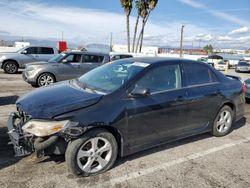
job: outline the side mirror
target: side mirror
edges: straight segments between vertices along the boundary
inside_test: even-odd
[[[129,94],[130,97],[141,97],[150,95],[150,89],[146,88],[145,90],[145,88],[141,88],[135,87]]]
[[[63,63],[67,63],[68,62],[67,59],[63,59],[62,62]]]
[[[24,54],[27,54],[27,50],[24,50],[20,53]]]

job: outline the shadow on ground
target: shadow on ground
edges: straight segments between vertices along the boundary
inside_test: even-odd
[[[14,153],[12,145],[7,144],[10,142],[7,132],[7,128],[5,127],[0,127],[0,170],[4,168],[12,165],[19,161],[21,158],[18,157],[14,157]]]
[[[15,95],[11,96],[8,96],[0,97],[0,106],[6,105],[15,104],[15,103],[19,96]]]

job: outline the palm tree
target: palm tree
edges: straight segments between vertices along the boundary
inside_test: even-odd
[[[145,26],[147,22],[151,12],[153,11],[151,10],[154,10],[158,2],[158,0],[145,0],[144,3],[145,1],[144,8],[144,14],[140,15],[142,16],[142,26],[140,34],[138,40],[136,48],[136,52],[137,50],[140,42],[139,52],[141,52],[143,42],[144,32]]]
[[[137,13],[137,17],[136,19],[134,32],[133,41],[132,48],[132,52],[135,52],[135,44],[137,33],[138,26],[140,17],[142,12],[143,6],[143,0],[136,0]]]
[[[124,10],[126,16],[126,20],[127,34],[127,38],[128,52],[130,52],[130,28],[129,17],[131,13],[132,7],[132,1],[134,0],[120,0],[121,5]]]

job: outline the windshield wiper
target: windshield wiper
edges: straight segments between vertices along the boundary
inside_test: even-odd
[[[85,90],[88,89],[92,91],[93,93],[97,93],[94,88],[91,87],[85,83],[80,82],[77,78],[77,81],[80,86],[81,87]]]

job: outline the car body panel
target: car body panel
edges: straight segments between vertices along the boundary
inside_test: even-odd
[[[52,74],[55,78],[56,82],[60,81],[67,80],[79,77],[89,71],[97,67],[110,61],[109,56],[108,54],[97,53],[85,52],[66,52],[64,57],[60,60],[56,62],[50,62],[46,63],[42,62],[31,63],[27,65],[25,70],[23,73],[23,79],[27,82],[31,84],[36,84],[39,76],[43,73],[48,73]],[[102,56],[103,58],[101,62],[85,62],[83,58],[85,55],[90,56]],[[73,62],[61,62],[65,59],[71,55],[81,55],[81,60],[78,61],[80,62],[71,61]],[[30,71],[29,72],[27,68],[29,66],[34,66],[34,70]]]
[[[63,82],[55,84],[53,88],[47,87],[37,89],[19,98],[16,103],[17,108],[19,108],[23,111],[28,112],[29,115],[36,119],[43,118],[47,119],[52,118],[57,115],[63,113],[86,107],[94,104],[101,99],[102,95],[95,94],[88,92],[83,91],[72,84],[68,81]]]
[[[63,120],[68,119],[73,122],[78,122],[86,131],[97,127],[106,128],[109,130],[116,130],[118,141],[120,148],[120,155],[124,156],[168,142],[186,137],[211,131],[215,117],[222,106],[226,104],[231,105],[236,114],[235,119],[237,120],[243,117],[244,113],[244,95],[242,92],[242,84],[239,80],[232,78],[228,78],[218,71],[206,64],[201,63],[214,73],[218,79],[217,83],[189,87],[188,84],[183,64],[192,63],[198,63],[190,60],[186,60],[162,58],[134,58],[126,61],[137,62],[146,62],[150,65],[142,71],[136,76],[127,82],[120,88],[108,94],[98,94],[85,91],[81,89],[77,89],[67,81],[38,89],[20,98],[17,102],[17,107],[29,114],[34,118],[44,119]],[[182,71],[182,88],[153,93],[148,96],[136,97],[129,95],[134,84],[138,80],[149,71],[155,68],[167,64],[179,64]]]

